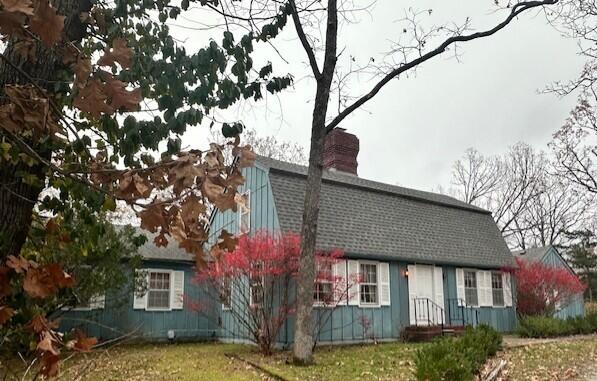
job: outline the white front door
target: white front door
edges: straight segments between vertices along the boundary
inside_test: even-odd
[[[409,305],[410,323],[414,325],[441,324],[443,321],[443,308],[444,304],[443,289],[443,277],[442,268],[430,265],[408,265]]]

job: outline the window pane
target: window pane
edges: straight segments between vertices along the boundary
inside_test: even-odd
[[[469,305],[474,306],[478,305],[478,300],[477,289],[467,288],[465,290],[466,304]]]

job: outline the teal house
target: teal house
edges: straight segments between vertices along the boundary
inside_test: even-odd
[[[356,275],[362,279],[361,283],[345,286],[351,288],[350,296],[332,308],[318,301],[319,293],[315,293],[313,319],[323,323],[316,332],[319,343],[350,343],[374,339],[378,341],[399,339],[409,328],[450,330],[469,325],[487,324],[503,332],[513,331],[517,323],[514,287],[509,273],[501,270],[515,266],[514,258],[489,212],[447,196],[366,180],[357,175],[358,138],[339,128],[329,133],[326,143],[317,244],[319,249],[341,249],[345,255],[333,268],[334,275],[347,279]],[[101,297],[86,310],[68,311],[64,320],[65,327],[81,327],[104,339],[132,331],[147,339],[212,339],[240,342],[250,340],[247,332],[225,305],[216,300],[209,312],[197,313],[188,300],[202,301],[211,298],[194,280],[193,264],[187,255],[172,245],[166,248],[154,248],[150,241],[140,252],[146,260],[144,276],[149,286],[144,296],[128,290],[122,295]],[[264,230],[275,232],[300,232],[307,171],[306,167],[258,156],[255,166],[243,170],[246,181],[240,190],[245,205],[237,211],[216,212],[212,217],[210,235],[216,237],[222,228],[233,234],[252,234]],[[294,320],[292,314],[285,322],[276,342],[283,347],[292,345]],[[239,282],[240,287],[251,287],[247,282]],[[316,284],[316,290],[325,289]],[[243,301],[233,301],[234,306]]]
[[[530,249],[514,251],[514,256],[528,262],[540,262],[546,265],[567,270],[568,271],[575,276],[577,276],[575,272],[554,246],[548,245],[549,246],[530,248]],[[579,316],[584,316],[585,312],[584,307],[584,301],[583,294],[581,292],[565,303],[561,303],[555,308],[557,309],[554,316],[563,319]]]

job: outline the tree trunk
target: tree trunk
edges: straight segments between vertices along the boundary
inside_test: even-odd
[[[313,296],[315,276],[315,258],[317,227],[319,215],[323,154],[326,132],[326,118],[331,86],[337,59],[336,55],[337,47],[337,0],[328,0],[328,7],[325,56],[323,71],[317,81],[316,95],[313,113],[309,162],[301,235],[301,247],[297,285],[295,334],[293,350],[294,362],[301,364],[309,364],[313,362],[312,354],[313,350],[313,324],[312,320]]]
[[[14,164],[4,161],[0,161],[0,259],[9,255],[18,255],[26,239],[31,223],[33,208],[43,187],[24,183],[22,173],[34,175],[44,184],[46,167],[39,165],[29,167],[22,163]],[[49,95],[55,93],[53,86],[55,81],[60,79],[60,70],[64,68],[58,49],[48,49],[37,42],[35,60],[30,60],[15,53],[14,46],[18,39],[11,39],[3,53],[4,57],[0,62],[0,95],[4,95],[5,86],[11,84],[31,84],[31,79],[35,79],[37,85],[47,90]],[[86,34],[86,28],[80,21],[79,16],[81,12],[90,10],[92,5],[91,0],[55,0],[51,3],[57,8],[58,13],[66,16],[64,29],[67,41],[73,41],[80,40]],[[44,159],[50,160],[52,152],[43,149],[33,141],[26,142],[35,149]],[[28,75],[22,74],[5,61],[8,60]],[[0,129],[0,140],[10,141]]]

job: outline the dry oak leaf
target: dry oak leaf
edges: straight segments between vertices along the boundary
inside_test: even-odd
[[[99,59],[97,64],[101,66],[113,66],[117,62],[125,69],[130,68],[133,55],[133,50],[127,46],[127,41],[122,38],[115,38],[112,42],[112,49],[106,47],[105,51],[103,56]]]
[[[79,88],[83,88],[91,74],[92,70],[92,66],[91,61],[88,57],[78,57],[76,63],[74,67],[75,78],[74,82],[75,86]]]
[[[73,279],[69,274],[65,272],[59,264],[52,264],[45,266],[45,269],[50,275],[54,284],[59,288],[69,288],[75,285],[74,277]]]
[[[55,293],[57,289],[55,285],[51,281],[51,279],[47,273],[41,269],[32,268],[27,271],[23,284],[23,288],[27,294],[28,294],[32,297],[45,298]]]
[[[257,155],[252,149],[250,145],[247,145],[242,147],[238,146],[233,148],[232,153],[239,157],[238,167],[241,168],[250,167],[254,165]]]
[[[50,331],[44,331],[41,333],[42,339],[38,342],[37,346],[37,350],[50,353],[54,355],[58,355],[59,351],[54,346],[54,342],[55,340],[52,335]]]
[[[31,31],[37,34],[45,45],[49,47],[60,41],[64,25],[65,16],[61,15],[58,15],[56,9],[52,7],[48,0],[38,0],[34,15],[30,18],[29,27]]]
[[[141,88],[137,88],[130,91],[126,89],[126,84],[119,80],[115,79],[111,76],[108,76],[106,80],[105,92],[110,98],[110,105],[116,110],[123,108],[126,111],[136,111],[140,109],[139,105],[142,100]]]
[[[87,352],[91,350],[93,346],[97,344],[97,339],[93,337],[87,337],[85,333],[79,329],[75,329],[75,335],[76,339],[74,345],[75,349],[83,352]]]
[[[17,256],[11,255],[7,258],[6,264],[8,267],[13,269],[16,273],[23,273],[23,272],[28,270],[31,265],[29,260],[26,259],[21,256]]]
[[[44,331],[49,331],[58,328],[59,324],[57,320],[52,321],[48,321],[43,315],[37,314],[31,320],[27,326],[34,332],[38,334]]]
[[[234,236],[224,229],[225,230],[222,230],[219,237],[218,238],[217,244],[220,248],[229,252],[233,252],[235,250],[238,243],[238,238],[234,237]]]
[[[189,253],[196,255],[194,256],[203,255],[203,244],[206,242],[203,240],[199,240],[191,238],[189,238],[179,242],[179,247]]]
[[[7,306],[0,306],[0,326],[4,325],[7,321],[9,321],[15,313],[14,309],[11,308]]]
[[[19,12],[28,15],[32,16],[34,13],[34,11],[31,0],[0,0],[0,2],[2,5],[2,10],[8,12]]]
[[[186,198],[181,204],[181,214],[182,218],[186,225],[190,225],[194,224],[198,221],[200,216],[206,212],[206,207],[201,201],[198,197],[193,194]]]
[[[17,13],[2,11],[0,11],[0,34],[7,36],[12,36],[16,35],[20,36],[24,35],[24,24],[26,20],[26,16],[21,13]]]
[[[164,205],[150,205],[142,211],[137,214],[141,220],[141,228],[147,230],[152,233],[156,233],[158,228],[163,227],[166,223]]]
[[[102,84],[98,79],[95,78],[88,81],[85,87],[80,90],[78,96],[73,103],[73,106],[84,112],[88,113],[95,118],[99,119],[102,113],[111,114],[114,112],[114,108],[106,103],[107,96],[104,92]]]
[[[55,355],[48,352],[44,352],[41,357],[41,368],[40,370],[41,374],[48,378],[57,376],[59,372],[60,358],[58,355]]]

